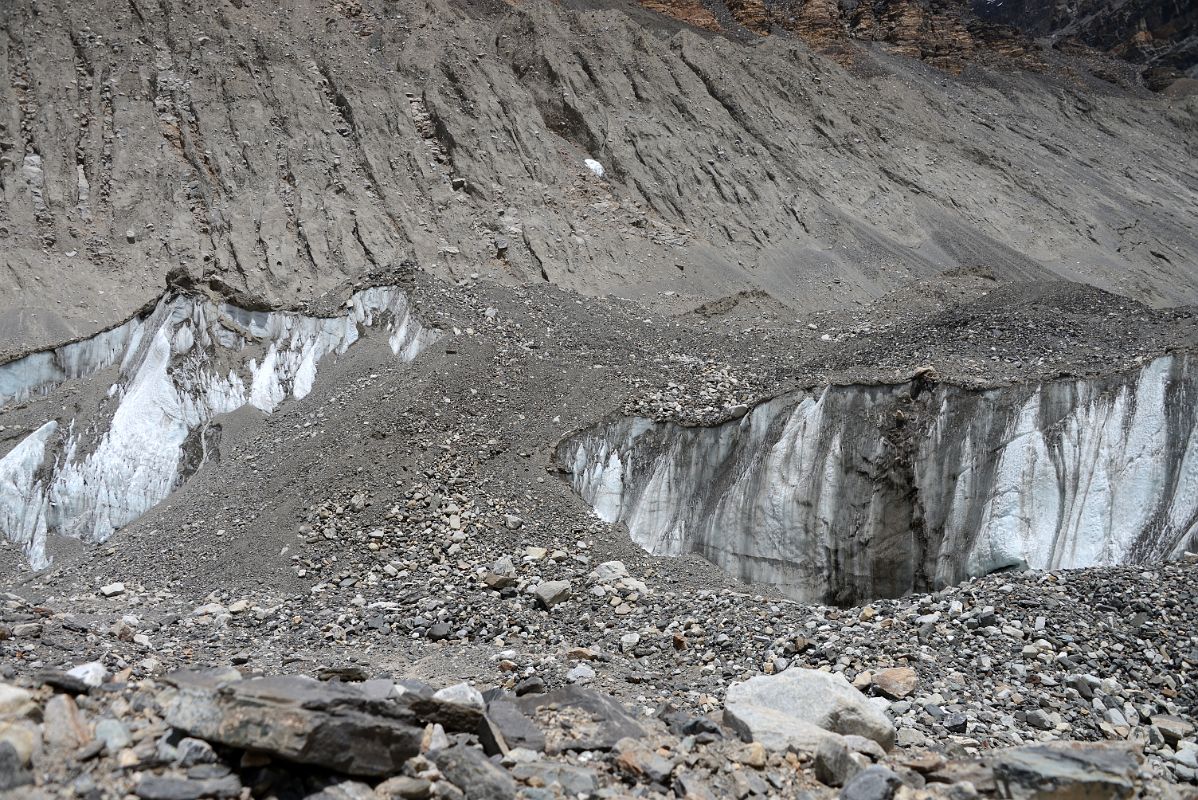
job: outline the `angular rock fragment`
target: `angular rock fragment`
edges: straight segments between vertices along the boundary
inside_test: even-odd
[[[31,693],[25,689],[7,684],[0,683],[0,716],[15,716],[24,715],[34,708]]]
[[[86,744],[92,740],[92,732],[84,714],[69,695],[60,694],[52,697],[47,703],[43,711],[43,737],[49,748],[61,750],[73,750]]]
[[[642,738],[646,731],[614,698],[576,686],[569,686],[544,694],[531,694],[521,697],[516,704],[521,711],[536,721],[546,733],[547,752],[559,752],[567,750],[610,750],[621,739],[627,737]]]
[[[35,674],[34,679],[45,685],[49,686],[57,691],[75,695],[86,694],[92,687],[82,679],[66,672],[55,670],[43,670]]]
[[[1133,797],[1137,788],[1136,776],[1142,759],[1135,747],[1126,743],[1097,743],[1058,741],[1002,750],[989,756],[999,796],[1008,800],[1040,800],[1091,797],[1113,800]]]
[[[845,784],[839,796],[841,800],[892,800],[902,783],[898,776],[891,770],[881,765],[875,765],[867,768],[858,773]]]
[[[616,743],[615,749],[619,753],[615,760],[615,765],[621,770],[637,779],[646,780],[656,783],[665,783],[676,766],[676,761],[662,756],[656,749],[648,743],[633,739],[625,738]]]
[[[500,698],[493,701],[488,705],[484,727],[480,734],[480,738],[489,755],[516,748],[523,748],[537,752],[544,751],[546,743],[545,736],[530,718],[523,713],[515,702],[509,699]]]
[[[196,780],[185,778],[158,776],[148,776],[143,778],[135,788],[136,795],[143,800],[201,800],[201,798],[234,798],[240,795],[242,786],[235,774],[222,777]]]
[[[761,741],[768,749],[783,750],[791,747],[803,750],[814,750],[827,733],[859,735],[872,740],[888,750],[894,745],[895,731],[893,723],[841,675],[813,670],[795,668],[773,676],[758,676],[728,688],[725,700],[724,720],[746,741]]]
[[[429,796],[431,792],[432,785],[428,780],[407,776],[397,776],[386,780],[376,786],[374,791],[377,800],[421,800]]]
[[[570,583],[566,581],[546,581],[537,586],[535,592],[536,600],[546,609],[550,609],[568,599],[570,595]]]
[[[878,693],[892,700],[900,700],[910,695],[916,688],[918,679],[914,669],[907,667],[898,667],[880,670],[872,675],[872,685]]]
[[[550,791],[558,791],[568,797],[589,796],[595,792],[597,785],[596,772],[586,768],[552,762],[518,763],[511,771],[515,778],[526,783],[535,782],[541,784]]]
[[[445,749],[432,752],[429,757],[449,780],[462,791],[467,800],[497,800],[501,798],[513,798],[516,794],[516,784],[512,777],[504,770],[489,760],[481,751],[460,744]]]
[[[33,779],[32,775],[26,768],[15,747],[6,742],[0,742],[0,792],[1,792],[31,783]]]
[[[408,705],[394,700],[373,700],[361,689],[352,685],[323,683],[294,675],[238,681],[202,673],[175,673],[167,679],[178,691],[165,707],[166,722],[190,735],[234,747],[263,752],[287,760],[326,767],[349,775],[384,776],[397,773],[405,760],[419,753],[422,731]]]
[[[1166,741],[1175,747],[1178,741],[1192,735],[1196,727],[1188,721],[1180,717],[1169,715],[1156,715],[1151,718],[1151,722],[1159,730]]]
[[[821,741],[815,751],[814,766],[816,778],[829,786],[842,786],[854,775],[860,770],[860,766],[853,758],[849,749],[842,740],[832,737],[828,737]]]

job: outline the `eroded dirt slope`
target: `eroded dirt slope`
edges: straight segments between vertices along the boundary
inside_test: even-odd
[[[364,273],[409,261],[444,278],[489,273],[509,282],[548,282],[587,293],[634,296],[671,311],[744,291],[761,290],[786,308],[821,308],[860,301],[947,269],[984,265],[1004,280],[1067,277],[1162,305],[1196,299],[1195,103],[1117,87],[1077,71],[966,68],[959,76],[856,42],[851,72],[792,36],[713,35],[633,5],[365,2],[247,2],[194,6],[174,2],[77,4],[8,0],[0,25],[0,340],[6,355],[96,331],[158,295],[169,271],[252,305],[297,306]],[[605,166],[603,179],[583,165],[590,156]]]

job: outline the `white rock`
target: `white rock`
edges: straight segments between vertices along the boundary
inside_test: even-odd
[[[600,564],[592,571],[591,576],[594,580],[600,583],[608,583],[627,576],[628,572],[626,567],[622,561],[608,561]]]
[[[0,683],[0,716],[18,716],[26,713],[33,708],[32,695],[29,691],[9,684]]]
[[[485,708],[486,704],[482,694],[477,689],[464,682],[438,690],[434,695],[434,699],[444,702],[481,709]]]
[[[595,671],[587,665],[581,663],[568,671],[566,675],[567,681],[571,683],[587,683],[594,679],[596,675]]]
[[[778,675],[762,675],[729,687],[725,699],[725,720],[745,739],[759,741],[769,749],[783,750],[793,746],[808,750],[817,745],[826,732],[844,735],[853,734],[874,740],[886,750],[893,746],[896,732],[893,723],[840,674],[793,667]]]
[[[209,603],[198,607],[192,611],[192,616],[218,616],[222,614],[228,613],[228,609],[224,606],[218,603]]]
[[[107,672],[104,666],[99,662],[93,661],[76,666],[68,671],[67,674],[80,680],[87,685],[91,687],[97,687],[101,685],[107,676]]]
[[[571,588],[569,581],[547,581],[536,586],[535,595],[542,606],[548,610],[570,598]]]

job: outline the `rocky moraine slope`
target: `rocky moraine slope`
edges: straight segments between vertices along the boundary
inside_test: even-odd
[[[1193,15],[1179,3],[759,2],[408,2],[404,0],[232,0],[220,3],[0,1],[0,799],[738,798],[886,800],[1191,797],[1198,782],[1198,375],[1198,95],[1193,90]]]

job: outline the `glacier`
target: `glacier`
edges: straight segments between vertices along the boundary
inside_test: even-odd
[[[934,589],[972,577],[1009,569],[1051,569],[1152,562],[1179,556],[1198,542],[1198,380],[1191,355],[1168,353],[1129,372],[978,390],[915,380],[903,384],[831,386],[791,393],[758,405],[742,418],[705,428],[616,416],[562,440],[555,456],[576,491],[604,521],[624,524],[633,540],[654,555],[698,553],[741,580],[772,585],[798,600],[843,604]]]
[[[281,311],[254,311],[188,294],[165,295],[149,313],[87,339],[32,354],[0,366],[0,413],[18,403],[50,395],[66,381],[83,379],[109,385],[91,415],[46,422],[0,458],[0,532],[19,546],[33,569],[47,568],[46,534],[55,533],[98,544],[167,497],[192,471],[208,459],[206,432],[216,417],[248,405],[270,414],[287,398],[302,398],[312,390],[321,358],[343,353],[359,339],[365,327],[385,330],[390,348],[400,360],[410,361],[442,334],[438,329],[426,327],[412,314],[404,291],[383,285],[354,293],[339,316],[321,317]]]

